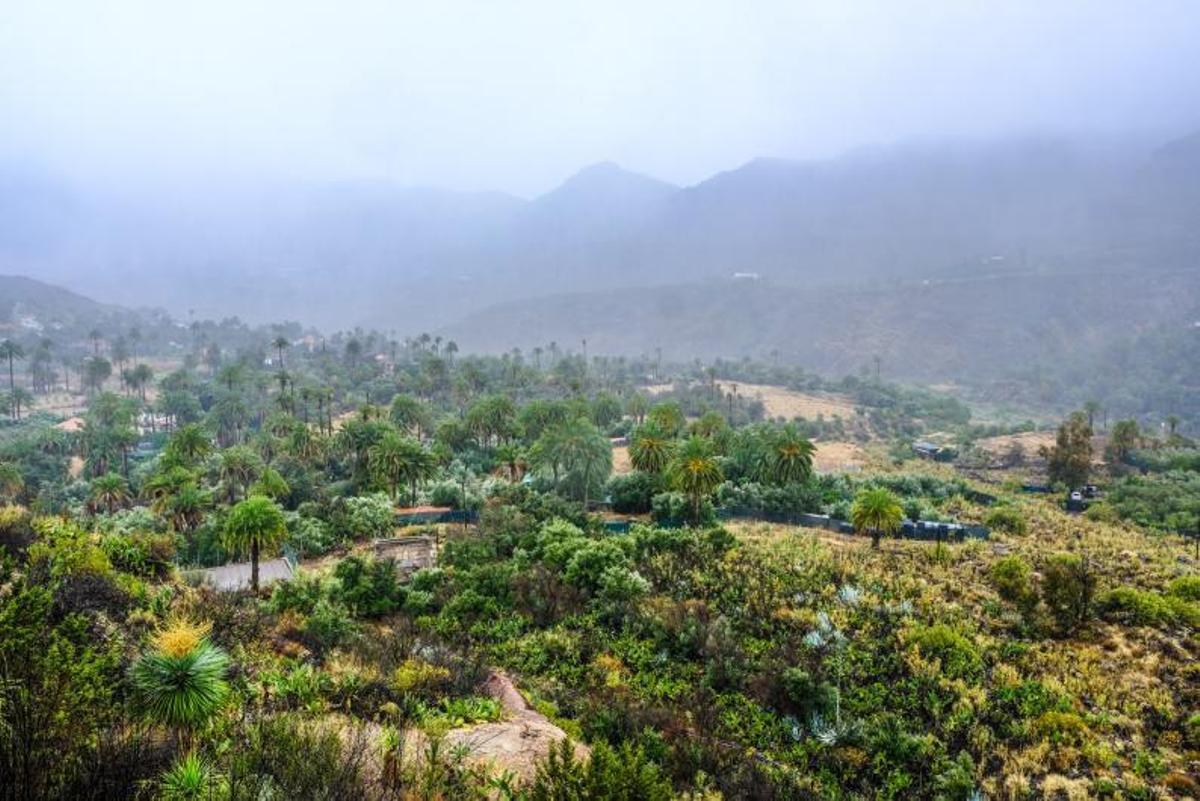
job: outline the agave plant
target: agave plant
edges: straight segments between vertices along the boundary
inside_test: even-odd
[[[217,710],[230,691],[224,679],[230,661],[224,651],[207,640],[208,627],[185,621],[175,621],[158,632],[151,640],[151,648],[142,655],[132,668],[131,679],[145,713],[155,721],[178,728],[191,728],[202,724]]]

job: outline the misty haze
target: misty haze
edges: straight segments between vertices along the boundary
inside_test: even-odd
[[[1200,6],[1184,0],[1031,2],[491,3],[78,2],[14,3],[0,13],[0,801],[35,799],[980,799],[1200,799],[1200,100]]]

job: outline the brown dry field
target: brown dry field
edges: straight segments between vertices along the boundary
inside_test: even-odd
[[[1054,431],[1038,431],[998,436],[982,439],[977,442],[978,448],[994,455],[1003,455],[1015,444],[1019,444],[1024,450],[1027,457],[1035,457],[1042,446],[1049,447],[1055,445],[1056,435]]]
[[[816,471],[824,473],[840,472],[862,468],[868,462],[868,456],[861,446],[851,442],[835,441],[823,442],[819,441],[814,443],[816,448],[813,459],[813,466]]]
[[[717,388],[726,393],[735,386],[739,396],[748,399],[757,399],[762,401],[766,415],[771,418],[782,417],[788,420],[798,417],[814,420],[819,414],[827,418],[839,417],[849,420],[854,417],[855,408],[851,398],[833,393],[805,393],[776,386],[734,382],[717,382]],[[645,386],[646,392],[652,395],[660,394],[673,388],[669,383]]]
[[[814,420],[819,415],[825,418],[840,417],[850,421],[854,416],[854,404],[848,397],[831,393],[805,393],[774,386],[729,382],[724,384],[718,383],[718,387],[726,393],[735,385],[738,393],[742,398],[757,399],[762,401],[766,415],[771,418],[781,417],[788,420],[798,417]]]

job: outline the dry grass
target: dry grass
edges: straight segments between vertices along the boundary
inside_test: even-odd
[[[612,449],[612,453],[613,475],[625,475],[631,473],[633,469],[629,454],[629,450],[627,446],[617,446]]]
[[[869,457],[865,450],[855,443],[839,441],[819,441],[814,443],[816,447],[813,458],[814,469],[819,472],[827,473],[851,471],[860,469],[868,463]]]
[[[829,419],[839,417],[849,421],[855,417],[855,406],[849,397],[830,393],[806,393],[770,385],[717,383],[722,392],[729,392],[735,385],[739,395],[744,398],[757,399],[763,403],[766,415],[771,418],[782,418],[789,420],[796,418],[815,419],[819,416]]]
[[[991,437],[979,440],[976,444],[982,450],[996,456],[1002,456],[1008,453],[1015,445],[1020,445],[1027,457],[1036,457],[1041,447],[1052,447],[1055,443],[1055,431],[1036,431]]]
[[[790,420],[797,417],[814,420],[819,416],[829,419],[839,417],[849,421],[855,417],[855,406],[849,397],[832,393],[807,393],[776,386],[734,382],[717,382],[718,391],[728,393],[735,388],[739,396],[746,399],[756,399],[762,402],[767,417]],[[658,384],[645,387],[647,393],[653,396],[669,391],[674,387],[670,384]]]

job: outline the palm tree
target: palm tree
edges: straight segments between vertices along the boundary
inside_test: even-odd
[[[527,466],[524,452],[517,444],[509,443],[496,448],[495,457],[497,461],[504,466],[509,482],[517,482],[523,476]]]
[[[272,499],[262,496],[252,496],[234,506],[227,517],[222,538],[223,547],[232,552],[240,553],[249,552],[251,563],[251,588],[257,593],[259,586],[259,560],[261,551],[277,549],[287,535],[286,520],[280,507]]]
[[[640,426],[634,430],[629,450],[630,459],[633,466],[640,471],[655,474],[659,474],[665,471],[669,465],[677,442],[670,437],[655,424],[649,423]]]
[[[883,534],[893,534],[900,529],[903,519],[904,513],[897,497],[886,488],[876,487],[861,490],[856,496],[851,509],[851,522],[859,533],[867,533],[871,535],[873,548],[879,548],[880,539]]]
[[[229,688],[224,678],[229,664],[228,655],[206,639],[209,627],[180,620],[170,624],[152,638],[150,647],[134,664],[130,672],[131,682],[143,712],[153,720],[180,730],[200,726],[219,708],[229,694]]]
[[[134,389],[138,391],[143,403],[146,401],[146,387],[153,381],[153,370],[147,363],[141,363],[136,365],[133,369],[129,371],[128,382]]]
[[[241,364],[236,363],[223,366],[218,372],[216,377],[218,382],[226,385],[227,389],[232,392],[236,384],[240,384],[243,378],[243,369]]]
[[[221,481],[225,486],[230,502],[237,501],[239,488],[244,498],[248,489],[261,474],[264,468],[261,458],[249,447],[240,445],[228,448],[221,453],[218,472]]]
[[[389,413],[390,420],[403,432],[415,432],[415,436],[420,439],[424,431],[428,430],[432,424],[432,416],[427,406],[413,396],[401,393],[396,395],[392,400]]]
[[[367,450],[370,470],[376,479],[386,485],[393,500],[398,498],[398,488],[406,482],[410,484],[412,502],[416,503],[416,482],[430,477],[433,471],[433,460],[425,450],[414,440],[389,432]]]
[[[704,498],[714,492],[725,479],[720,466],[713,455],[711,441],[698,436],[690,436],[679,448],[669,468],[668,472],[673,486],[689,497],[692,513],[692,522],[699,522],[701,505]]]
[[[815,448],[812,442],[801,434],[794,424],[789,423],[782,427],[771,439],[763,461],[762,470],[765,479],[779,486],[806,481],[812,475],[812,465]]]
[[[277,350],[279,361],[279,369],[282,371],[284,367],[284,350],[291,347],[291,342],[285,336],[279,335],[272,341],[271,346]]]
[[[182,426],[173,433],[168,441],[166,448],[166,453],[169,458],[187,465],[195,465],[207,458],[213,449],[213,444],[210,436],[200,423],[190,423]]]
[[[10,395],[12,399],[12,415],[15,420],[20,420],[20,403],[16,395],[14,371],[14,359],[24,359],[25,353],[22,346],[8,338],[0,342],[0,358],[6,359],[8,363],[10,390]]]
[[[90,488],[89,505],[93,513],[103,507],[111,515],[119,508],[123,507],[130,499],[129,485],[121,475],[114,473],[107,473],[92,480]]]

